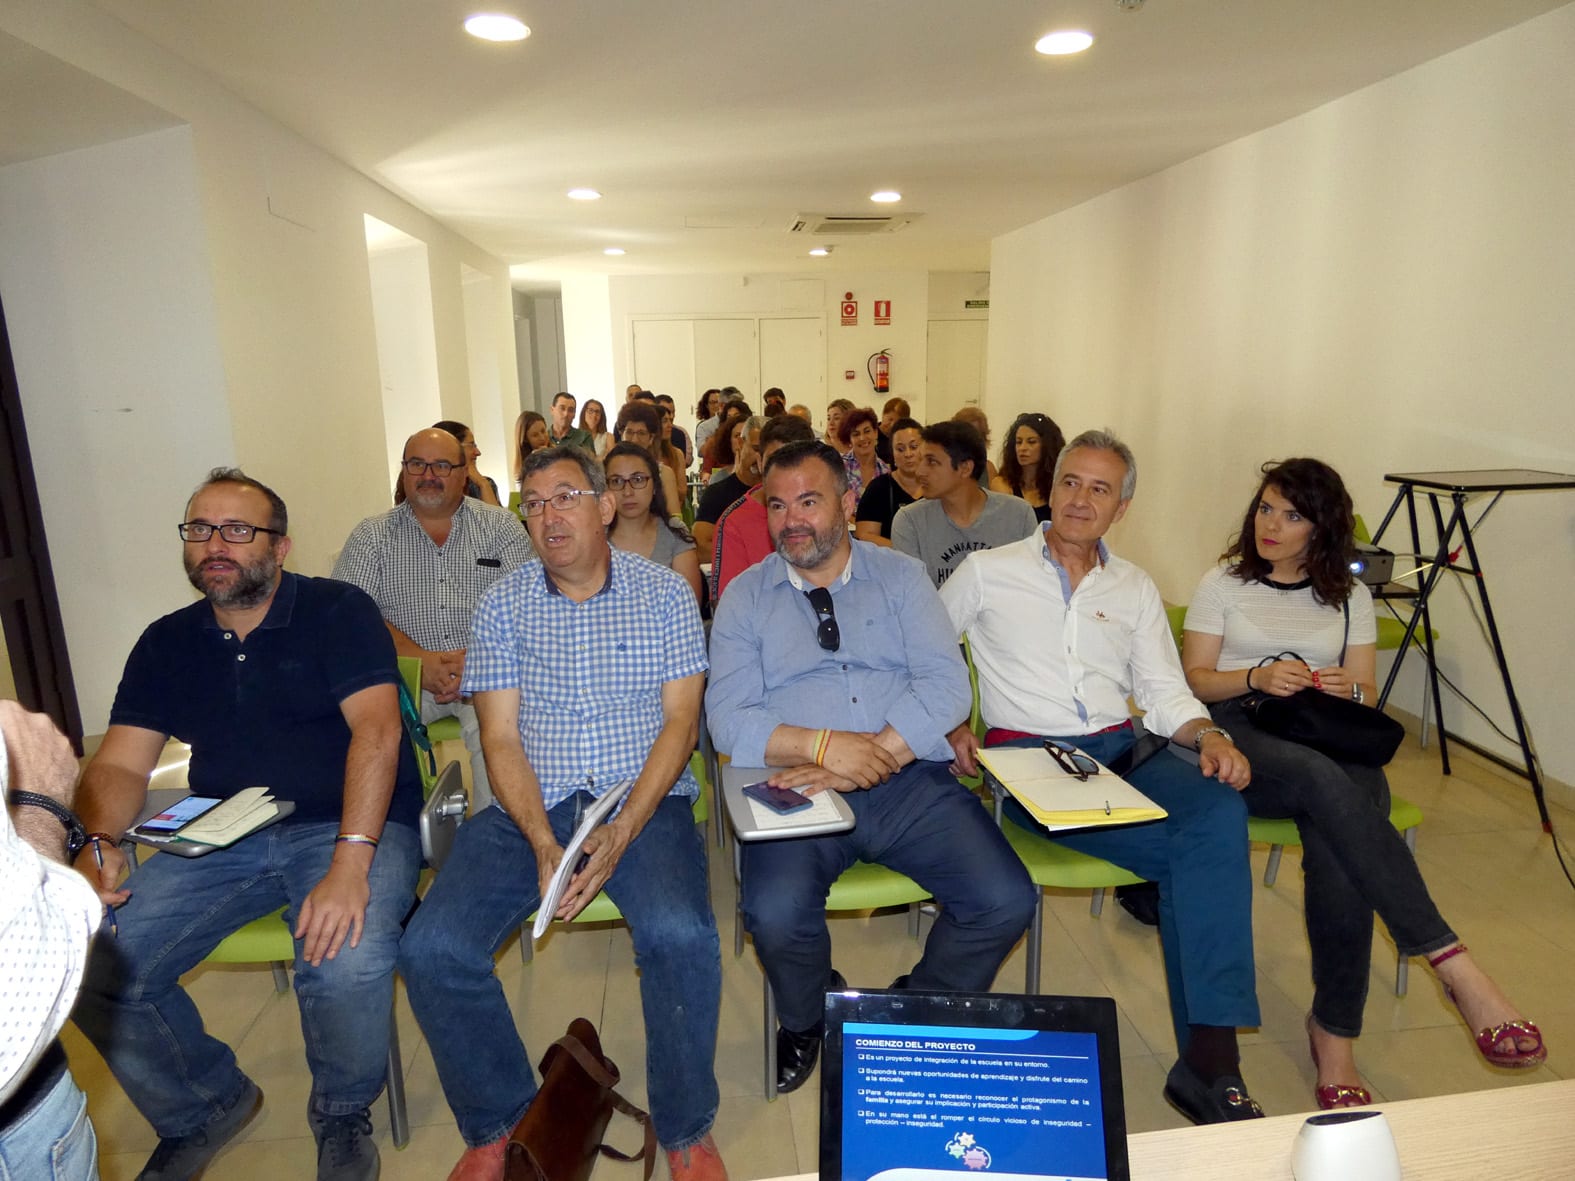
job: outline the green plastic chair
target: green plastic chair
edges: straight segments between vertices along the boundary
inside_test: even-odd
[[[1003,818],[1006,791],[981,768],[977,781],[988,787],[993,798],[994,817],[1039,891],[1026,949],[1025,992],[1037,993],[1039,986],[1045,888],[1092,890],[1090,915],[1097,918],[1101,915],[1106,888],[1142,882],[1142,878],[1111,862],[1068,848],[1042,833],[1031,831]],[[980,711],[977,673],[972,660],[971,647],[965,634],[963,638],[963,653],[969,672],[973,698],[970,727],[982,744],[986,728]],[[961,779],[966,786],[973,786],[968,779]]]
[[[425,724],[428,737],[434,745],[441,742],[461,740],[462,736],[459,720],[453,717],[446,717]],[[420,686],[422,662],[418,657],[397,657],[401,675],[414,701],[419,705],[421,698]],[[418,756],[418,763],[423,763],[425,777],[425,760]]]

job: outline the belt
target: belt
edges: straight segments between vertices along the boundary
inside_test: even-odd
[[[988,728],[982,745],[988,747],[1000,745],[1010,741],[1025,739],[1036,739],[1044,736],[1038,734],[999,728]],[[1132,720],[1128,719],[1119,723],[1093,732],[1082,737],[1092,737],[1132,730]]]

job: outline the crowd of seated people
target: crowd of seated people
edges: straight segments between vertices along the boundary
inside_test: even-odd
[[[75,862],[118,917],[119,939],[99,942],[77,1019],[162,1138],[144,1178],[193,1177],[254,1119],[264,1099],[198,1017],[178,981],[230,930],[285,903],[295,916],[320,1181],[376,1178],[367,1109],[381,1085],[393,969],[402,972],[466,1148],[449,1181],[501,1181],[506,1141],[536,1090],[492,957],[539,903],[581,811],[617,783],[629,796],[588,841],[554,917],[570,919],[605,889],[629,922],[640,969],[652,1121],[675,1181],[726,1181],[713,1136],[720,955],[688,767],[703,704],[717,750],[785,788],[843,792],[859,823],[847,834],[750,843],[742,850],[741,911],[778,1002],[777,1090],[796,1090],[815,1070],[823,993],[841,987],[823,914],[828,885],[857,860],[880,862],[916,879],[941,905],[920,957],[891,987],[984,991],[1032,918],[1037,894],[1010,843],[957,777],[977,773],[979,747],[1062,742],[1110,763],[1135,746],[1129,699],[1170,746],[1129,774],[1169,814],[1164,821],[1055,836],[1159,884],[1159,932],[1177,1044],[1164,1096],[1198,1124],[1261,1117],[1243,1078],[1236,1029],[1258,1023],[1245,817],[1292,817],[1301,832],[1313,990],[1307,1030],[1320,1108],[1371,1103],[1355,1064],[1375,911],[1406,955],[1426,956],[1488,1063],[1514,1069],[1544,1062],[1546,1045],[1443,919],[1389,818],[1384,770],[1335,758],[1259,729],[1243,698],[1316,691],[1375,706],[1376,636],[1371,594],[1349,574],[1353,509],[1338,472],[1314,458],[1265,464],[1239,531],[1194,594],[1179,655],[1153,580],[1112,551],[1105,534],[1133,505],[1138,460],[1114,434],[1087,430],[1070,441],[1044,413],[1017,416],[992,477],[984,415],[975,407],[928,426],[896,410],[831,404],[825,441],[780,397],[759,417],[731,390],[707,390],[693,441],[673,429],[671,402],[632,386],[610,439],[600,403],[556,395],[552,420],[528,411],[516,423],[519,514],[499,508],[468,427],[447,419],[406,442],[395,507],[356,526],[329,581],[285,573],[289,518],[273,490],[234,469],[216,470],[183,511],[183,564],[204,599],[150,627],[129,659],[104,744],[87,769],[78,799],[95,841],[127,828],[168,736],[193,734],[192,789],[226,795],[253,781],[258,759],[295,792],[286,869],[262,873],[244,842],[191,865],[163,857],[128,878],[110,839]],[[396,653],[422,658],[421,714],[460,717],[477,791],[453,854],[400,936],[418,865],[413,770],[394,691]],[[213,686],[232,676],[237,652],[259,691],[281,697],[255,734]],[[694,448],[712,473],[691,535],[679,512]],[[984,730],[974,732],[961,639],[970,643]],[[237,902],[192,918],[193,901],[232,887]],[[315,692],[304,706],[289,696],[305,665]],[[1033,831],[1028,813],[1008,804],[1009,821]],[[708,598],[715,613],[708,641],[699,614]]]

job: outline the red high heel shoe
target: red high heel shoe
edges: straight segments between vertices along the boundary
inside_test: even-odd
[[[1365,1087],[1343,1084],[1320,1084],[1315,1087],[1315,1097],[1320,1110],[1340,1109],[1370,1105],[1373,1101],[1370,1093]],[[1306,1022],[1310,1055],[1316,1071],[1320,1063],[1312,1034],[1313,1017],[1310,1013]]]
[[[1547,1052],[1540,1030],[1534,1022],[1524,1019],[1518,1019],[1483,1028],[1475,1034],[1475,1040],[1480,1052],[1489,1063],[1506,1068],[1517,1069],[1535,1067],[1546,1060]],[[1428,965],[1436,970],[1439,964],[1467,950],[1463,942],[1428,958]],[[1460,1010],[1460,1004],[1449,985],[1442,985],[1446,997]],[[1534,1039],[1536,1044],[1531,1050],[1521,1050],[1518,1042],[1524,1038]],[[1507,1043],[1507,1049],[1500,1048],[1500,1043]]]

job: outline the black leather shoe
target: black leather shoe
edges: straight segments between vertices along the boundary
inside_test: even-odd
[[[1242,1079],[1236,1076],[1221,1076],[1210,1085],[1186,1062],[1178,1059],[1168,1074],[1163,1094],[1168,1102],[1196,1125],[1264,1118],[1263,1110],[1250,1096]]]
[[[776,1043],[777,1069],[776,1087],[778,1094],[789,1094],[803,1085],[813,1072],[817,1062],[825,1023],[820,1022],[810,1030],[795,1032],[779,1026]]]
[[[909,988],[910,984],[910,974],[904,973],[893,980],[889,986],[889,990],[905,990]]]
[[[1159,924],[1159,890],[1157,884],[1150,882],[1118,886],[1115,892],[1117,900],[1124,910],[1142,924],[1156,928]]]

